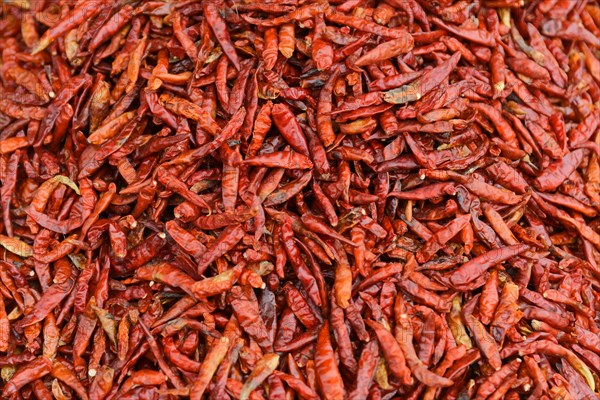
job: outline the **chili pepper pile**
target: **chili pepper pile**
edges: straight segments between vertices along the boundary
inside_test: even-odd
[[[30,399],[389,399],[597,399],[600,388],[600,164],[600,5],[587,0],[363,0],[254,2],[250,1],[98,1],[12,0],[2,2],[0,25],[0,168],[2,223],[0,229],[0,389],[3,398]]]

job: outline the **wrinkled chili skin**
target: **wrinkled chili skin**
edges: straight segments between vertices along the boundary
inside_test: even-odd
[[[600,295],[600,6],[594,1],[442,0],[305,0],[168,2],[18,1],[3,1],[0,33],[0,389],[3,398],[26,399],[267,399],[593,399],[600,393]]]

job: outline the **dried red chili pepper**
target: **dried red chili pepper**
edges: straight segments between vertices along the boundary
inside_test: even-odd
[[[327,399],[337,399],[345,397],[345,393],[343,381],[335,361],[334,353],[331,342],[328,322],[324,322],[319,331],[314,357],[315,363],[315,367],[319,384],[323,397]]]
[[[407,367],[404,353],[399,344],[391,333],[383,325],[371,320],[367,320],[366,322],[375,332],[383,354],[387,362],[391,374],[400,380],[402,384],[409,385],[414,382],[409,368]]]

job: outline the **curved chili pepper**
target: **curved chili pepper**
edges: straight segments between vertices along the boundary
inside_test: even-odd
[[[128,270],[132,270],[151,261],[166,243],[166,235],[163,233],[157,233],[148,237],[146,240],[128,251],[128,259],[124,267]]]
[[[51,29],[47,30],[32,50],[32,54],[35,54],[43,50],[51,44],[56,39],[88,19],[94,16],[103,9],[100,7],[92,7],[86,4],[82,4],[75,8],[59,23]]]
[[[203,6],[203,10],[208,24],[212,30],[217,40],[221,45],[225,54],[230,60],[238,72],[241,68],[240,62],[234,47],[231,41],[225,22],[220,14],[216,3],[205,3]]]
[[[506,333],[510,328],[515,326],[521,318],[523,314],[520,311],[517,302],[519,295],[519,288],[516,284],[510,283],[506,283],[502,289],[498,305],[495,311],[493,320],[491,322],[491,329],[493,337],[499,342],[503,342]]]
[[[282,380],[288,385],[297,393],[304,398],[311,399],[315,399],[315,400],[319,398],[318,394],[310,387],[300,379],[288,374],[283,373],[279,371],[274,371],[274,374]]]
[[[521,359],[516,359],[505,365],[500,369],[488,377],[486,379],[479,387],[477,391],[476,395],[483,398],[487,398],[493,393],[498,390],[501,385],[512,375],[516,373],[521,363]]]
[[[282,135],[294,150],[306,156],[309,156],[308,145],[300,127],[294,115],[288,106],[282,103],[278,103],[273,106],[271,110],[271,115],[274,123]]]
[[[148,265],[135,269],[135,278],[143,280],[156,281],[172,284],[180,288],[190,294],[192,293],[191,287],[194,285],[195,281],[186,274],[174,266],[168,263],[156,263],[158,264]]]
[[[371,341],[366,344],[359,359],[356,377],[356,387],[352,391],[348,393],[348,399],[358,399],[367,396],[370,387],[373,380],[378,360],[379,360],[379,350],[377,341]]]
[[[316,280],[301,257],[298,249],[293,240],[293,233],[291,223],[287,221],[281,225],[280,229],[281,243],[287,254],[297,276],[313,302],[319,307],[323,301],[320,296],[317,285]]]
[[[385,42],[361,56],[355,63],[358,66],[362,66],[382,61],[410,51],[413,46],[413,38],[409,36]]]
[[[501,370],[503,368],[498,344],[495,341],[492,335],[488,332],[480,321],[473,316],[473,310],[476,303],[479,298],[478,294],[464,306],[462,310],[462,315],[469,330],[473,336],[475,343],[482,353],[487,359],[491,366],[497,371]]]
[[[298,194],[305,187],[306,187],[312,178],[312,171],[304,174],[299,178],[295,180],[290,182],[283,186],[278,190],[270,194],[265,200],[263,204],[267,207],[277,205],[283,203],[287,201]]]
[[[249,398],[251,392],[257,387],[275,370],[279,363],[279,355],[272,353],[264,355],[259,361],[243,386],[240,392],[240,400],[245,400]]]
[[[413,379],[409,368],[407,367],[404,354],[399,344],[391,333],[383,325],[371,320],[367,320],[366,322],[374,331],[380,344],[384,356],[386,360],[391,373],[404,384],[409,385],[413,383]]]
[[[65,281],[51,285],[48,289],[38,301],[30,312],[19,322],[19,326],[26,327],[41,321],[58,306],[63,299],[69,294],[75,283],[74,277],[69,276]]]
[[[332,110],[332,98],[333,86],[340,73],[339,69],[334,67],[329,77],[319,95],[318,101],[316,121],[317,125],[317,132],[324,146],[328,147],[334,142],[335,138],[335,133],[334,133],[330,114]]]
[[[538,189],[544,191],[550,191],[554,190],[567,179],[567,178],[579,165],[586,153],[586,150],[582,149],[577,149],[568,154],[562,159],[551,164],[534,182]]]
[[[496,42],[496,41],[492,34],[484,30],[478,29],[469,29],[457,28],[445,23],[440,19],[436,17],[432,17],[431,20],[434,24],[449,32],[450,32],[466,40],[489,47],[494,47]]]
[[[459,61],[461,56],[460,52],[456,52],[447,60],[437,67],[426,72],[416,80],[399,88],[384,93],[383,97],[385,101],[394,104],[403,104],[417,100],[420,100],[424,96],[439,86],[439,84],[446,80],[451,71],[455,68]]]
[[[239,224],[225,228],[213,244],[202,256],[197,268],[198,275],[201,275],[211,263],[235,246],[242,238],[244,232]]]
[[[283,56],[287,58],[291,58],[295,50],[295,25],[288,23],[283,25],[279,28],[278,37],[278,50]]]
[[[492,320],[495,311],[499,301],[498,288],[498,273],[494,269],[490,274],[483,288],[479,303],[479,313],[481,322],[486,325],[489,325]]]
[[[312,168],[313,164],[305,155],[291,151],[284,151],[282,152],[274,152],[256,156],[242,161],[243,165],[262,166],[273,168],[298,169],[308,169]]]
[[[334,354],[331,342],[329,330],[329,323],[325,321],[320,328],[317,340],[314,359],[315,361],[315,367],[319,384],[323,397],[327,399],[337,399],[345,397],[345,391],[343,385],[343,381],[334,359]]]
[[[413,336],[412,334],[413,328],[409,318],[406,314],[396,315],[397,324],[396,329],[396,338],[399,339],[400,346],[406,358],[406,361],[416,379],[428,386],[434,386],[445,387],[453,385],[453,381],[438,375],[428,370],[423,362],[418,357],[416,353],[412,342]]]
[[[465,284],[473,281],[490,268],[529,249],[529,246],[520,244],[492,250],[479,256],[464,264],[453,273],[450,278],[454,284]]]
[[[270,349],[272,345],[268,336],[266,327],[263,321],[259,316],[258,303],[253,292],[249,286],[235,286],[229,293],[228,298],[240,324],[247,333],[264,349]]]
[[[32,361],[26,366],[19,369],[5,385],[2,394],[3,397],[11,397],[17,393],[18,393],[21,388],[30,383],[45,376],[51,372],[52,368],[52,362],[44,356],[41,356]]]

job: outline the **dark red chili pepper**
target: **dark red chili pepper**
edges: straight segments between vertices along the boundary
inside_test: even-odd
[[[324,322],[319,331],[314,359],[317,376],[323,397],[327,399],[337,399],[345,397],[345,392],[342,378],[336,364],[329,331],[329,324]]]
[[[395,306],[396,322],[397,322],[395,335],[406,358],[407,363],[413,374],[417,379],[426,385],[432,387],[444,387],[451,386],[453,382],[428,370],[424,363],[418,357],[414,348],[413,341],[413,328],[409,316],[402,311],[402,297],[397,297]]]

